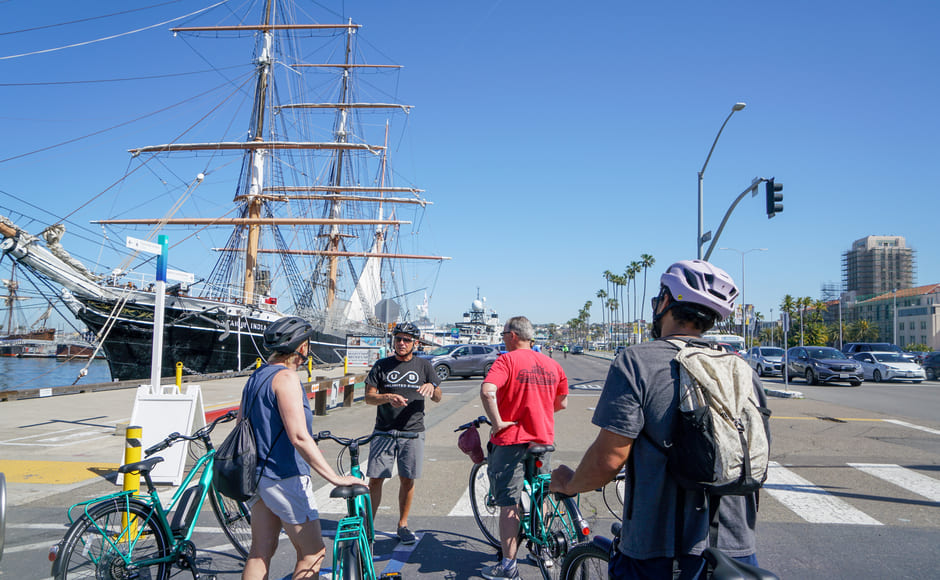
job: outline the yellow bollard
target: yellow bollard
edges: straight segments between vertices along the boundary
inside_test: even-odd
[[[262,365],[262,360],[259,356],[259,358],[256,358],[256,369],[261,367]]]
[[[312,376],[313,378],[312,371],[313,369],[312,356],[308,356],[307,363],[306,367],[307,365],[308,382],[312,381]]]
[[[141,441],[142,435],[142,427],[136,426],[128,426],[126,432],[125,454],[124,463],[128,464],[140,461],[142,456],[142,445]],[[124,473],[123,486],[123,491],[132,491],[135,495],[139,494],[140,482],[140,476],[139,472]],[[131,539],[136,537],[136,521],[130,522],[127,520],[128,512],[122,513],[122,523],[127,533],[127,539]]]
[[[175,367],[176,373],[176,385],[179,393],[181,391],[182,378],[183,366],[183,362],[177,362]]]
[[[344,375],[347,375],[348,373],[348,357],[344,357],[343,362],[344,360]]]

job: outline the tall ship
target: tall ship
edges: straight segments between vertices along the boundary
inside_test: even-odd
[[[387,78],[393,88],[399,64],[366,62],[359,45],[360,25],[350,19],[337,23],[304,22],[315,2],[295,10],[289,2],[266,1],[255,14],[237,14],[228,6],[199,15],[200,22],[170,28],[187,42],[228,40],[227,51],[239,44],[248,64],[241,77],[220,68],[228,94],[182,129],[167,131],[167,142],[132,147],[127,177],[139,172],[166,175],[190,175],[166,215],[145,217],[122,215],[92,222],[109,231],[155,243],[159,234],[168,236],[170,279],[165,302],[162,376],[172,376],[179,361],[188,375],[245,370],[267,355],[262,347],[264,327],[284,315],[302,316],[315,326],[312,353],[315,363],[340,363],[348,335],[384,335],[390,322],[409,316],[408,297],[424,291],[411,268],[437,269],[448,258],[423,251],[416,231],[430,202],[421,190],[397,175],[391,156],[412,106],[385,98],[395,92],[373,88]],[[114,380],[149,378],[156,296],[153,281],[155,257],[131,252],[116,267],[95,273],[67,251],[62,222],[33,234],[7,217],[0,216],[0,251],[56,292],[58,300],[100,340]],[[142,200],[165,194],[156,184],[151,191],[137,185],[127,194]],[[191,140],[205,121],[217,132],[213,140]],[[201,255],[213,256],[206,271],[187,270]],[[235,117],[218,122],[235,101],[244,103]],[[206,248],[205,235],[210,230],[226,242]],[[186,169],[164,170],[179,159]],[[203,24],[217,12],[221,20]]]

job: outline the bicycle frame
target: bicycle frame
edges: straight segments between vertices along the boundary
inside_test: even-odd
[[[333,578],[338,579],[343,577],[343,568],[345,564],[340,557],[344,545],[350,542],[357,542],[359,553],[370,556],[361,559],[365,568],[362,572],[363,580],[376,580],[376,575],[372,555],[372,544],[374,540],[374,529],[372,525],[364,525],[362,513],[371,522],[373,517],[371,499],[368,493],[346,498],[347,510],[347,515],[338,522],[333,547]],[[357,477],[362,478],[362,473],[358,461],[358,445],[355,451],[350,450],[350,474]]]
[[[82,519],[88,520],[110,550],[98,554],[86,553],[87,558],[97,566],[101,565],[101,557],[105,552],[109,558],[119,557],[128,569],[186,560],[192,568],[195,577],[196,573],[190,550],[192,546],[191,540],[199,516],[210,493],[215,493],[212,484],[213,474],[212,467],[216,452],[208,435],[217,423],[235,417],[231,412],[190,437],[173,434],[145,452],[150,456],[180,440],[201,441],[205,446],[205,452],[198,458],[165,506],[152,482],[151,469],[162,459],[158,457],[123,466],[121,471],[126,473],[128,467],[139,467],[147,487],[146,494],[136,490],[125,490],[74,504],[66,510],[70,526]],[[135,548],[151,521],[162,531],[168,544],[165,554],[141,560],[134,560]],[[122,505],[122,530],[116,534],[101,527],[93,514],[99,506],[116,501]],[[132,506],[148,516],[135,515]],[[56,556],[53,567],[54,576],[59,560]],[[59,543],[55,548],[57,554]]]
[[[530,457],[526,459],[525,478],[523,484],[523,493],[529,496],[531,503],[528,513],[520,518],[521,531],[527,540],[540,547],[551,551],[555,549],[555,538],[552,531],[552,525],[556,519],[564,528],[565,537],[578,537],[580,533],[586,536],[589,532],[574,528],[576,524],[584,527],[580,514],[570,514],[569,518],[558,517],[559,507],[561,503],[549,489],[552,474],[542,474],[537,472],[536,462],[538,458]],[[546,522],[545,507],[550,508],[551,517]],[[575,505],[579,506],[579,496],[574,496]]]

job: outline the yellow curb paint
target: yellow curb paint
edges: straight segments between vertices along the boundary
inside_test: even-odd
[[[52,461],[15,460],[0,460],[0,472],[4,473],[8,482],[13,483],[70,484],[101,477],[110,472],[115,472],[120,465],[115,463],[99,463]]]

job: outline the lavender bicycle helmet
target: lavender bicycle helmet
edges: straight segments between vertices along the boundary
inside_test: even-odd
[[[661,277],[661,286],[667,288],[677,304],[687,303],[696,304],[714,311],[720,319],[724,319],[732,313],[734,307],[733,303],[739,293],[732,278],[723,270],[705,261],[699,260],[684,260],[671,265]]]

